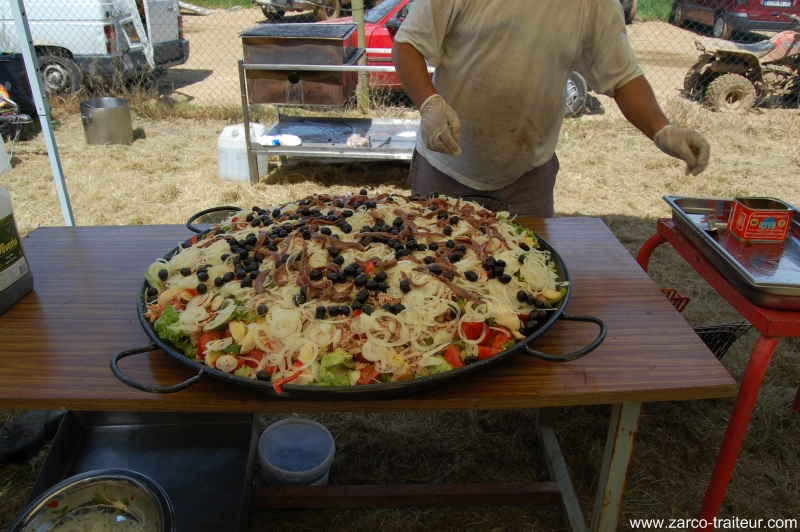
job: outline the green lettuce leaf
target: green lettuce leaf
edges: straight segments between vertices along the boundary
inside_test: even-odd
[[[352,359],[352,356],[342,349],[338,349],[332,353],[321,357],[319,375],[322,382],[314,382],[310,384],[321,386],[345,386],[350,385],[349,376],[350,369],[343,364]]]
[[[176,309],[172,305],[167,305],[161,316],[154,324],[154,328],[160,339],[167,341],[182,351],[189,358],[195,359],[197,355],[197,351],[186,334],[180,331],[173,330],[171,326],[177,324],[179,320],[179,315]]]

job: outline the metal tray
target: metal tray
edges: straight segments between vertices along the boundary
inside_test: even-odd
[[[128,469],[141,473],[155,480],[166,492],[174,507],[176,528],[180,531],[208,532],[245,531],[258,438],[256,416],[252,414],[217,414],[102,412],[80,412],[70,411],[64,418],[40,473],[31,491],[26,506],[56,483],[82,472],[110,468]]]
[[[800,211],[793,205],[794,214],[787,239],[780,243],[748,243],[740,240],[727,230],[727,222],[733,200],[724,199],[664,196],[664,200],[670,205],[673,211],[672,219],[686,236],[747,299],[760,306],[788,310],[800,310]]]

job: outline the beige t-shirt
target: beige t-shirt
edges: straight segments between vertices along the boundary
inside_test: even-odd
[[[567,80],[574,69],[585,77],[590,89],[612,97],[616,89],[643,74],[629,45],[620,0],[417,0],[396,35],[396,41],[413,45],[436,69],[432,80],[436,90],[458,114],[461,124],[460,155],[455,157],[428,150],[418,135],[416,148],[433,166],[467,186],[480,190],[495,190],[508,185],[525,173],[547,162],[554,153],[564,114]]]

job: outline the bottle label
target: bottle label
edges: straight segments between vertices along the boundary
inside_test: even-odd
[[[28,266],[24,257],[13,214],[11,214],[0,220],[0,291],[5,289],[28,273]]]

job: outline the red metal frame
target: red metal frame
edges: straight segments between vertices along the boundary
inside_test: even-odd
[[[657,224],[657,232],[644,243],[637,256],[637,262],[646,272],[652,252],[660,245],[667,241],[687,262],[699,274],[730,304],[759,331],[760,335],[752,352],[743,376],[722,444],[699,515],[700,522],[706,522],[708,526],[697,529],[707,531],[713,530],[713,520],[718,514],[735,466],[766,370],[781,337],[800,337],[800,311],[784,311],[760,307],[747,300],[679,230],[670,219],[660,219]],[[791,407],[800,414],[800,387]]]

